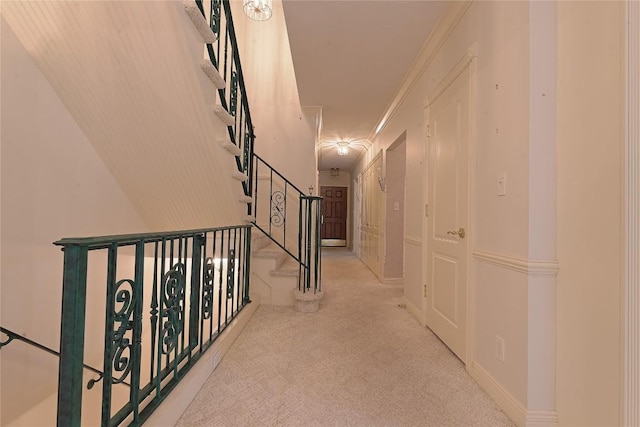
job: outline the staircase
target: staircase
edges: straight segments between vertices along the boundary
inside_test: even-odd
[[[260,233],[255,233],[252,245],[253,250],[252,267],[252,291],[255,298],[259,298],[260,304],[288,306],[295,305],[292,292],[297,289],[300,272],[300,266],[281,248],[265,235]]]
[[[65,250],[57,425],[143,423],[196,363],[215,365],[222,355],[214,353],[212,363],[204,362],[206,350],[215,349],[219,338],[255,305],[250,304],[249,282],[262,302],[293,306],[296,292],[309,295],[320,291],[319,225],[321,199],[296,191],[295,197],[286,194],[295,187],[284,183],[285,211],[281,211],[274,191],[257,192],[259,158],[252,152],[255,137],[235,37],[229,2],[188,0],[181,2],[3,2],[2,15],[49,82],[119,186],[150,229],[158,232],[133,235],[62,239],[58,242]],[[81,365],[86,350],[95,354],[105,379],[91,393],[100,393],[100,415],[89,422],[81,421],[87,413]],[[99,255],[101,277],[87,277],[88,252]],[[281,214],[287,217],[288,236],[271,227]],[[105,298],[95,306],[85,298],[86,287]],[[128,389],[121,395],[114,391],[124,383]]]

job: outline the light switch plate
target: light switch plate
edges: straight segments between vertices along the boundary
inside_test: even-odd
[[[506,173],[505,171],[498,176],[497,183],[497,195],[500,196],[506,196],[506,182],[507,178]]]

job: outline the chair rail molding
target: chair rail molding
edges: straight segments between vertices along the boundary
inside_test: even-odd
[[[532,260],[504,255],[487,251],[477,250],[473,250],[472,255],[475,260],[530,275],[551,275],[556,276],[559,270],[559,263],[555,260]]]

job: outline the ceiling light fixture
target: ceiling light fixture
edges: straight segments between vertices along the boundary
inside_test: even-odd
[[[243,10],[246,15],[250,18],[257,21],[261,21],[268,20],[272,15],[272,0],[244,0],[244,5]]]
[[[341,141],[337,143],[338,147],[338,155],[343,156],[345,156],[349,154],[349,142],[347,141]]]

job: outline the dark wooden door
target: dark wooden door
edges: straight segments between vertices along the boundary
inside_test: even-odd
[[[338,240],[342,241],[346,244],[347,193],[347,187],[321,186],[321,195],[323,198],[323,215],[322,234],[321,238],[324,240]]]

